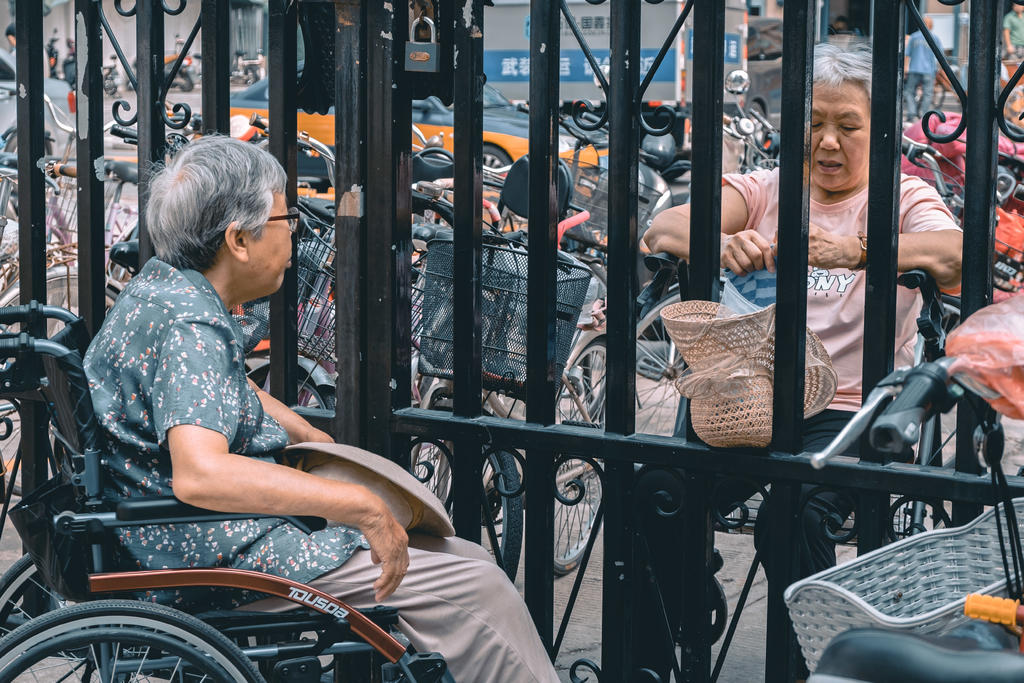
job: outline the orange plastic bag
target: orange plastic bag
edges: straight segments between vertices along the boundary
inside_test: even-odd
[[[998,394],[999,398],[985,398],[995,410],[1008,417],[1015,419],[1024,419],[1024,297],[1019,296],[983,308],[972,315],[948,336],[945,353],[957,359],[950,372],[963,373],[978,381]]]

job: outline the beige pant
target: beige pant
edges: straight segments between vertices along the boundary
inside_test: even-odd
[[[447,539],[411,534],[408,572],[396,591],[383,603],[399,609],[399,626],[418,652],[439,652],[444,656],[457,683],[555,683],[558,678],[537,634],[527,609],[515,588],[483,547],[457,538]],[[311,585],[356,607],[370,607],[375,605],[372,586],[381,569],[370,561],[370,551],[359,550],[342,566],[312,581]],[[261,611],[283,611],[295,607],[294,603],[278,598],[270,598],[248,605],[242,609]]]

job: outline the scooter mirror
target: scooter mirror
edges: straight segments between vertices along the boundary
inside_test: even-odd
[[[748,73],[741,69],[731,71],[726,77],[725,82],[725,88],[727,92],[736,95],[740,95],[744,94],[749,90],[750,84],[750,79]]]

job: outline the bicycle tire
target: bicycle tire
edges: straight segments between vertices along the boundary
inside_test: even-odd
[[[591,464],[577,458],[570,457],[556,469],[555,487],[571,504],[556,499],[554,507],[554,573],[558,576],[568,575],[579,566],[597,521],[596,517],[603,495],[600,477]]]
[[[506,451],[496,451],[489,454],[483,470],[482,487],[483,497],[488,503],[487,511],[499,545],[499,549],[490,548],[491,552],[500,558],[500,563],[507,576],[514,582],[517,573],[521,555],[524,523],[522,494],[518,492],[521,480],[516,457]],[[441,500],[450,516],[453,504],[452,467],[448,460],[451,444],[445,442],[445,449],[429,442],[423,442],[414,447],[412,454],[412,473]],[[481,505],[481,526],[485,528],[481,536],[489,541],[488,521]],[[516,495],[502,495],[502,491],[516,493]]]
[[[660,315],[665,306],[680,301],[678,292],[672,292],[658,303],[637,323],[636,332],[637,349],[636,372],[636,412],[635,431],[639,433],[670,435],[674,434],[679,396],[674,384],[685,367],[685,363],[662,323]]]
[[[38,571],[30,556],[26,555],[18,559],[0,577],[0,639],[19,626],[36,617],[66,604],[63,598],[44,585],[38,577]],[[44,608],[36,613],[24,600],[33,587],[43,592]]]
[[[86,674],[91,670],[86,656],[78,656],[85,644],[92,645],[104,638],[123,637],[140,646],[158,642],[167,651],[180,650],[179,656],[188,659],[192,665],[207,669],[217,676],[212,680],[264,683],[262,676],[238,646],[210,626],[192,616],[158,604],[124,600],[104,600],[63,608],[43,615],[18,628],[0,641],[0,683],[11,683],[19,679],[15,678],[32,660],[48,653],[59,659],[75,657],[84,663]],[[96,648],[90,647],[87,654],[96,652]],[[171,668],[169,664],[159,668]]]
[[[514,582],[518,571],[522,547],[524,520],[522,495],[519,491],[521,480],[516,458],[507,451],[494,451],[488,455],[484,471],[483,481],[484,497],[488,504],[487,510],[482,510],[481,525],[485,527],[489,524],[482,514],[489,514],[492,523],[500,527],[499,548],[490,550],[501,557],[501,565],[509,579]],[[488,471],[488,464],[491,469],[490,477]],[[505,495],[513,491],[515,495]]]
[[[328,385],[316,383],[312,376],[303,372],[303,368],[299,365],[298,370],[300,374],[296,394],[296,405],[309,408],[319,408],[333,411],[336,406],[335,387]],[[258,386],[264,387],[271,367],[267,364],[250,371],[248,375]]]

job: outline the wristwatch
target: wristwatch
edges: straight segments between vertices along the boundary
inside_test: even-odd
[[[867,263],[867,238],[866,234],[862,232],[858,232],[857,237],[860,243],[860,253],[858,263],[850,270],[860,270],[864,269]]]

